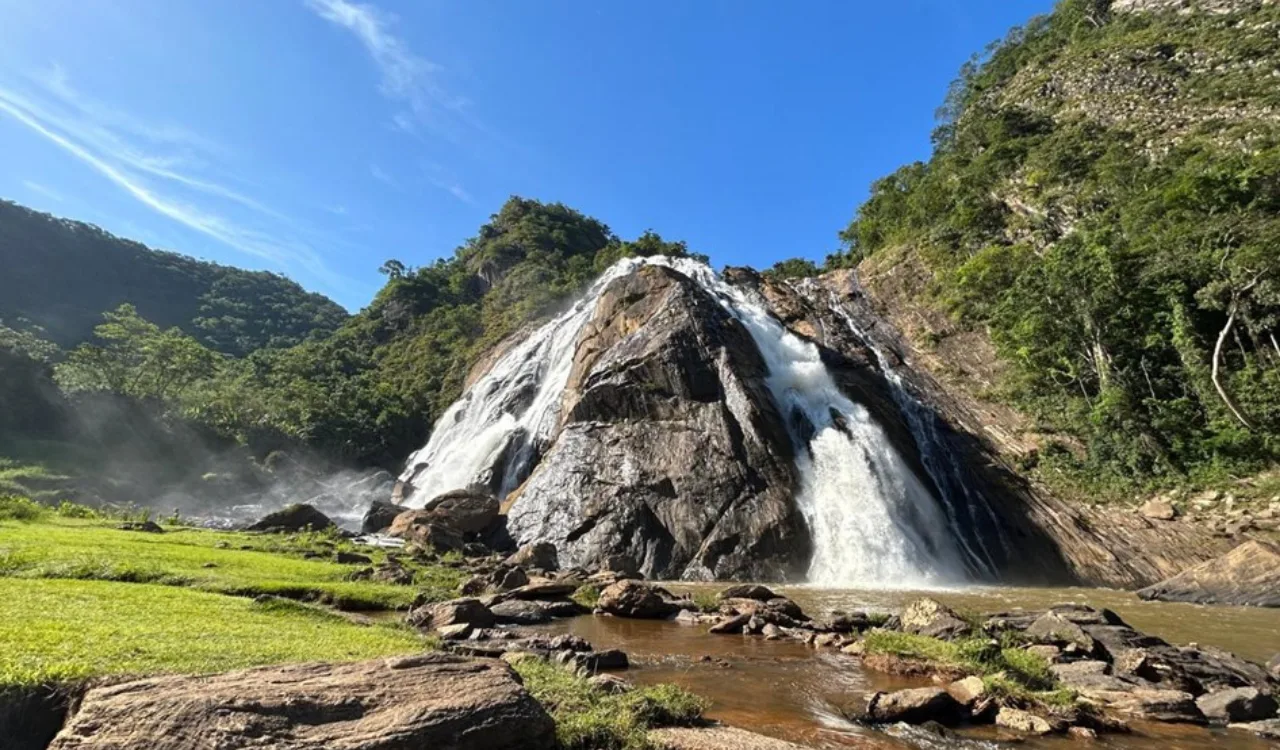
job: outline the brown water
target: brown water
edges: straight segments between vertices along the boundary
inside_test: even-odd
[[[903,748],[996,747],[1018,738],[1000,735],[992,728],[965,730],[962,740],[935,737],[915,730],[893,735],[853,725],[844,719],[840,709],[860,705],[874,691],[918,686],[929,683],[864,671],[856,659],[827,650],[814,650],[792,641],[767,641],[755,636],[709,636],[703,628],[667,622],[603,617],[581,617],[548,626],[558,632],[570,632],[589,639],[597,648],[622,648],[632,657],[628,678],[644,684],[671,681],[712,700],[711,717],[733,725],[818,748]],[[1216,607],[1141,602],[1130,593],[1106,590],[985,588],[927,594],[955,608],[976,611],[1039,609],[1068,601],[1113,609],[1134,627],[1175,643],[1195,642],[1226,648],[1250,659],[1264,660],[1280,650],[1280,610]],[[1093,746],[1118,750],[1199,750],[1203,749],[1258,750],[1280,746],[1236,730],[1208,730],[1197,726],[1135,725],[1133,734],[1103,736]],[[831,590],[783,586],[779,589],[813,616],[836,609],[897,610],[919,592]],[[1021,747],[1066,749],[1071,740],[1050,738],[1022,741]],[[674,592],[720,589],[721,585],[670,584]]]

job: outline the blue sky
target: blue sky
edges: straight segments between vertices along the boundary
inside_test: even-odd
[[[417,266],[452,252],[512,194],[566,203],[604,221],[626,239],[649,227],[711,255],[715,263],[766,266],[783,257],[823,258],[874,178],[928,154],[934,111],[962,62],[1011,27],[1052,8],[1052,0],[731,1],[427,0],[0,0],[0,196],[157,246],[237,266],[279,271],[355,310],[367,302],[382,282],[375,269],[389,257]]]

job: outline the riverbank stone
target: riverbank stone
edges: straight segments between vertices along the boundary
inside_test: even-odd
[[[602,591],[597,603],[598,609],[606,613],[621,617],[643,619],[664,619],[672,616],[681,609],[670,593],[660,587],[633,580],[622,580],[609,586]]]
[[[1277,712],[1277,701],[1271,696],[1252,687],[1243,687],[1220,690],[1203,695],[1196,699],[1196,705],[1205,716],[1211,720],[1233,723],[1253,722],[1274,717]]]
[[[963,707],[952,695],[942,688],[926,687],[899,690],[892,692],[878,692],[869,697],[864,714],[866,720],[873,723],[898,723],[919,724],[929,721],[935,721],[946,726],[951,726],[960,722],[966,713]]]
[[[899,616],[901,631],[948,640],[967,635],[972,631],[972,627],[953,610],[931,598],[923,598],[914,601],[907,605]]]

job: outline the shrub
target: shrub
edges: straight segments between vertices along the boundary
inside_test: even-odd
[[[48,508],[37,503],[26,497],[11,495],[0,496],[0,520],[33,521],[42,517],[48,513]]]

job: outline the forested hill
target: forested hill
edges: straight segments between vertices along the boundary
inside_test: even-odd
[[[1273,464],[1280,447],[1280,116],[1280,5],[1259,0],[1063,0],[1050,16],[1034,19],[966,66],[945,102],[931,160],[904,167],[880,181],[843,235],[848,247],[828,265],[858,266],[871,294],[951,383],[1028,415],[1038,436],[1024,463],[1089,491],[1235,477]],[[975,362],[973,336],[989,339],[996,357],[989,363]]]
[[[103,313],[125,303],[132,304],[143,317],[163,328],[178,327],[215,351],[240,356],[261,348],[291,346],[314,332],[326,334],[338,328],[348,316],[340,306],[322,295],[308,292],[294,282],[275,273],[248,271],[202,261],[178,254],[153,250],[139,243],[117,237],[89,224],[53,217],[7,201],[0,201],[0,322],[21,329],[25,322],[44,329],[41,336],[67,349],[90,338]]]

